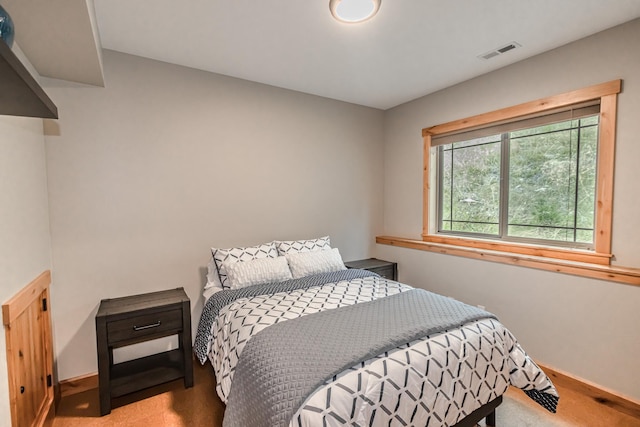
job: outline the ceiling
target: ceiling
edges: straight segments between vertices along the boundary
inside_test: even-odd
[[[272,0],[193,0],[181,2],[164,0],[66,0],[59,2],[46,2],[35,0],[0,0],[13,16],[11,8],[24,9],[26,3],[39,6],[28,13],[15,12],[24,22],[25,32],[36,33],[29,47],[22,44],[30,38],[20,34],[20,23],[16,18],[16,41],[42,75],[100,85],[102,79],[100,47],[316,95],[381,109],[392,107],[628,21],[640,17],[640,0],[447,0],[383,0],[378,16],[362,24],[341,24],[331,17],[327,0],[276,1]],[[64,30],[40,35],[29,19],[37,14],[64,19]],[[76,71],[86,71],[92,78],[71,78],[55,74],[60,67],[50,53],[70,46],[73,52],[58,55],[60,61],[66,58]],[[521,47],[487,60],[478,56],[516,41]],[[93,57],[86,64],[79,59],[81,51]],[[44,56],[37,50],[49,52],[49,56],[41,61],[31,56]],[[54,49],[51,37],[62,40]],[[96,79],[96,64],[100,70]]]

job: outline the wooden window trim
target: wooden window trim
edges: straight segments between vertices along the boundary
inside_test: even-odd
[[[617,94],[621,92],[622,79],[608,82],[573,91],[470,117],[423,129],[422,134],[424,143],[423,174],[423,221],[422,240],[426,242],[466,248],[474,250],[488,250],[513,254],[601,265],[609,265],[611,258],[611,240],[616,117],[617,111]],[[597,99],[600,99],[600,114],[595,228],[594,237],[594,251],[572,249],[488,240],[470,237],[454,237],[437,234],[429,216],[431,199],[430,174],[432,138],[439,135],[467,130],[550,111]]]
[[[611,281],[629,285],[640,286],[640,269],[627,267],[603,265],[524,255],[509,253],[501,251],[492,251],[459,246],[435,243],[414,239],[391,236],[376,236],[376,243],[392,246],[431,252],[505,264],[515,266],[532,268],[601,280]]]

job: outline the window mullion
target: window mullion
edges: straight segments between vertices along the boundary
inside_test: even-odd
[[[444,209],[443,205],[444,183],[444,168],[443,170],[444,158],[445,153],[442,145],[437,148],[437,158],[436,179],[438,184],[437,189],[437,219],[436,230],[439,232],[444,230]]]
[[[500,239],[506,239],[508,230],[508,211],[509,189],[509,133],[503,133],[501,139],[500,174],[500,191],[499,214],[499,235]]]
[[[449,227],[452,232],[453,229],[453,221],[455,217],[453,207],[453,198],[455,170],[454,154],[455,152],[454,147],[455,143],[450,150],[451,154],[450,159],[451,168],[450,173],[449,198],[450,207],[449,208]]]
[[[574,216],[573,227],[573,242],[577,242],[578,216],[579,192],[580,163],[581,147],[582,120],[578,120],[577,137],[576,162],[574,196],[574,201],[573,212]]]

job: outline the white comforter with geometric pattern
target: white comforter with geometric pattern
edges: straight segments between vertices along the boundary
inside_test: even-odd
[[[453,425],[481,406],[503,394],[510,384],[525,390],[538,390],[552,396],[558,396],[548,378],[526,354],[509,331],[499,322],[493,319],[482,319],[451,330],[409,343],[352,367],[327,381],[308,398],[292,419],[290,426],[324,426]],[[213,365],[217,381],[216,389],[223,402],[227,401],[235,369],[244,346],[251,337],[270,325],[321,311],[369,301],[411,289],[410,286],[376,276],[372,276],[287,292],[238,299],[221,309],[212,326],[207,350],[208,358]]]

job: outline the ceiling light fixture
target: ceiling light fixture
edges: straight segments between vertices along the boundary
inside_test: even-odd
[[[381,0],[329,0],[329,6],[332,14],[336,20],[346,23],[357,23],[365,21],[372,18],[378,11],[381,4]]]

